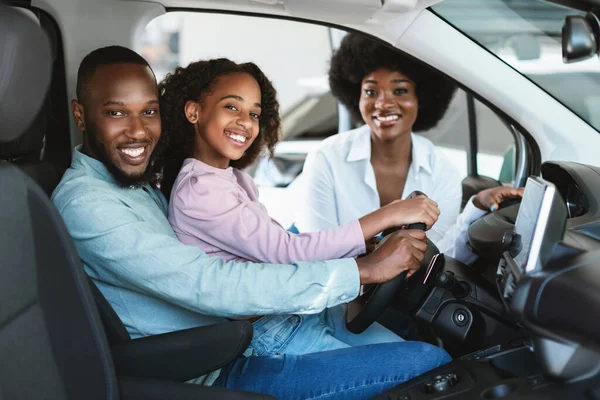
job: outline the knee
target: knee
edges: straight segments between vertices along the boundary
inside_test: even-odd
[[[423,372],[427,370],[432,369],[445,364],[451,361],[452,359],[448,353],[443,349],[437,346],[433,345],[429,343],[421,342],[409,342],[413,348],[413,351],[418,355],[419,359],[423,364],[422,366],[424,370]]]

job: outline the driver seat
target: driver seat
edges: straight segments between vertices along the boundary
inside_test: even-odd
[[[211,355],[205,349],[214,343],[205,340],[208,335],[222,346],[231,346],[226,356],[235,358],[248,344],[251,338],[251,325],[245,321],[205,327],[131,341],[135,346],[123,346],[111,353],[85,272],[64,223],[45,192],[29,177],[16,166],[0,161],[0,305],[0,398],[49,399],[182,399],[214,398],[231,399],[272,398],[264,395],[182,383],[178,381],[202,375],[209,366],[189,363],[192,356],[197,361]],[[32,20],[17,10],[0,5],[0,103],[0,143],[16,141],[32,121],[22,117],[38,114],[49,80],[49,59],[48,40]],[[210,360],[212,371],[230,360],[219,353],[219,358]],[[115,372],[114,359],[119,360],[119,369]],[[190,353],[188,359],[182,361],[182,353]],[[151,371],[146,365],[155,366]]]

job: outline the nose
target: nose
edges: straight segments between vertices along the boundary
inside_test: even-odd
[[[245,130],[249,130],[252,126],[252,117],[249,115],[240,114],[238,117],[237,121],[236,121],[238,125],[242,126]]]
[[[384,90],[383,90],[379,92],[376,100],[375,107],[379,109],[387,109],[393,107],[393,98],[391,94]]]
[[[140,139],[144,138],[147,134],[146,126],[141,116],[132,116],[130,120],[129,128],[126,135],[133,139]]]

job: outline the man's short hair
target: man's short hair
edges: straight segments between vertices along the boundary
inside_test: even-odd
[[[147,66],[152,71],[151,67],[144,58],[134,51],[126,47],[114,45],[96,49],[84,57],[79,67],[77,77],[76,92],[77,100],[81,102],[84,89],[89,82],[98,67],[103,65],[120,64],[137,64]]]

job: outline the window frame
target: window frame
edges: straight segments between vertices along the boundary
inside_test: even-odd
[[[467,97],[471,96],[487,107],[509,126],[511,132],[515,138],[516,154],[515,171],[521,171],[525,176],[534,175],[539,175],[541,170],[541,153],[538,145],[532,135],[517,122],[481,95],[437,68],[426,63],[371,34],[343,26],[302,18],[278,15],[272,15],[254,12],[183,7],[165,7],[166,13],[173,12],[191,12],[209,14],[226,14],[253,17],[286,20],[323,26],[348,32],[354,32],[368,37],[399,52],[403,53],[419,62],[427,65],[454,82],[457,86],[466,93]],[[347,127],[349,114],[341,104],[338,108],[338,127]],[[477,151],[471,151],[467,147],[467,160],[477,157]],[[428,7],[429,11],[438,18],[443,19],[432,8]],[[478,176],[472,174],[468,161],[467,168],[468,176]],[[473,133],[470,128],[469,137],[470,141]],[[521,183],[515,180],[515,184]]]

